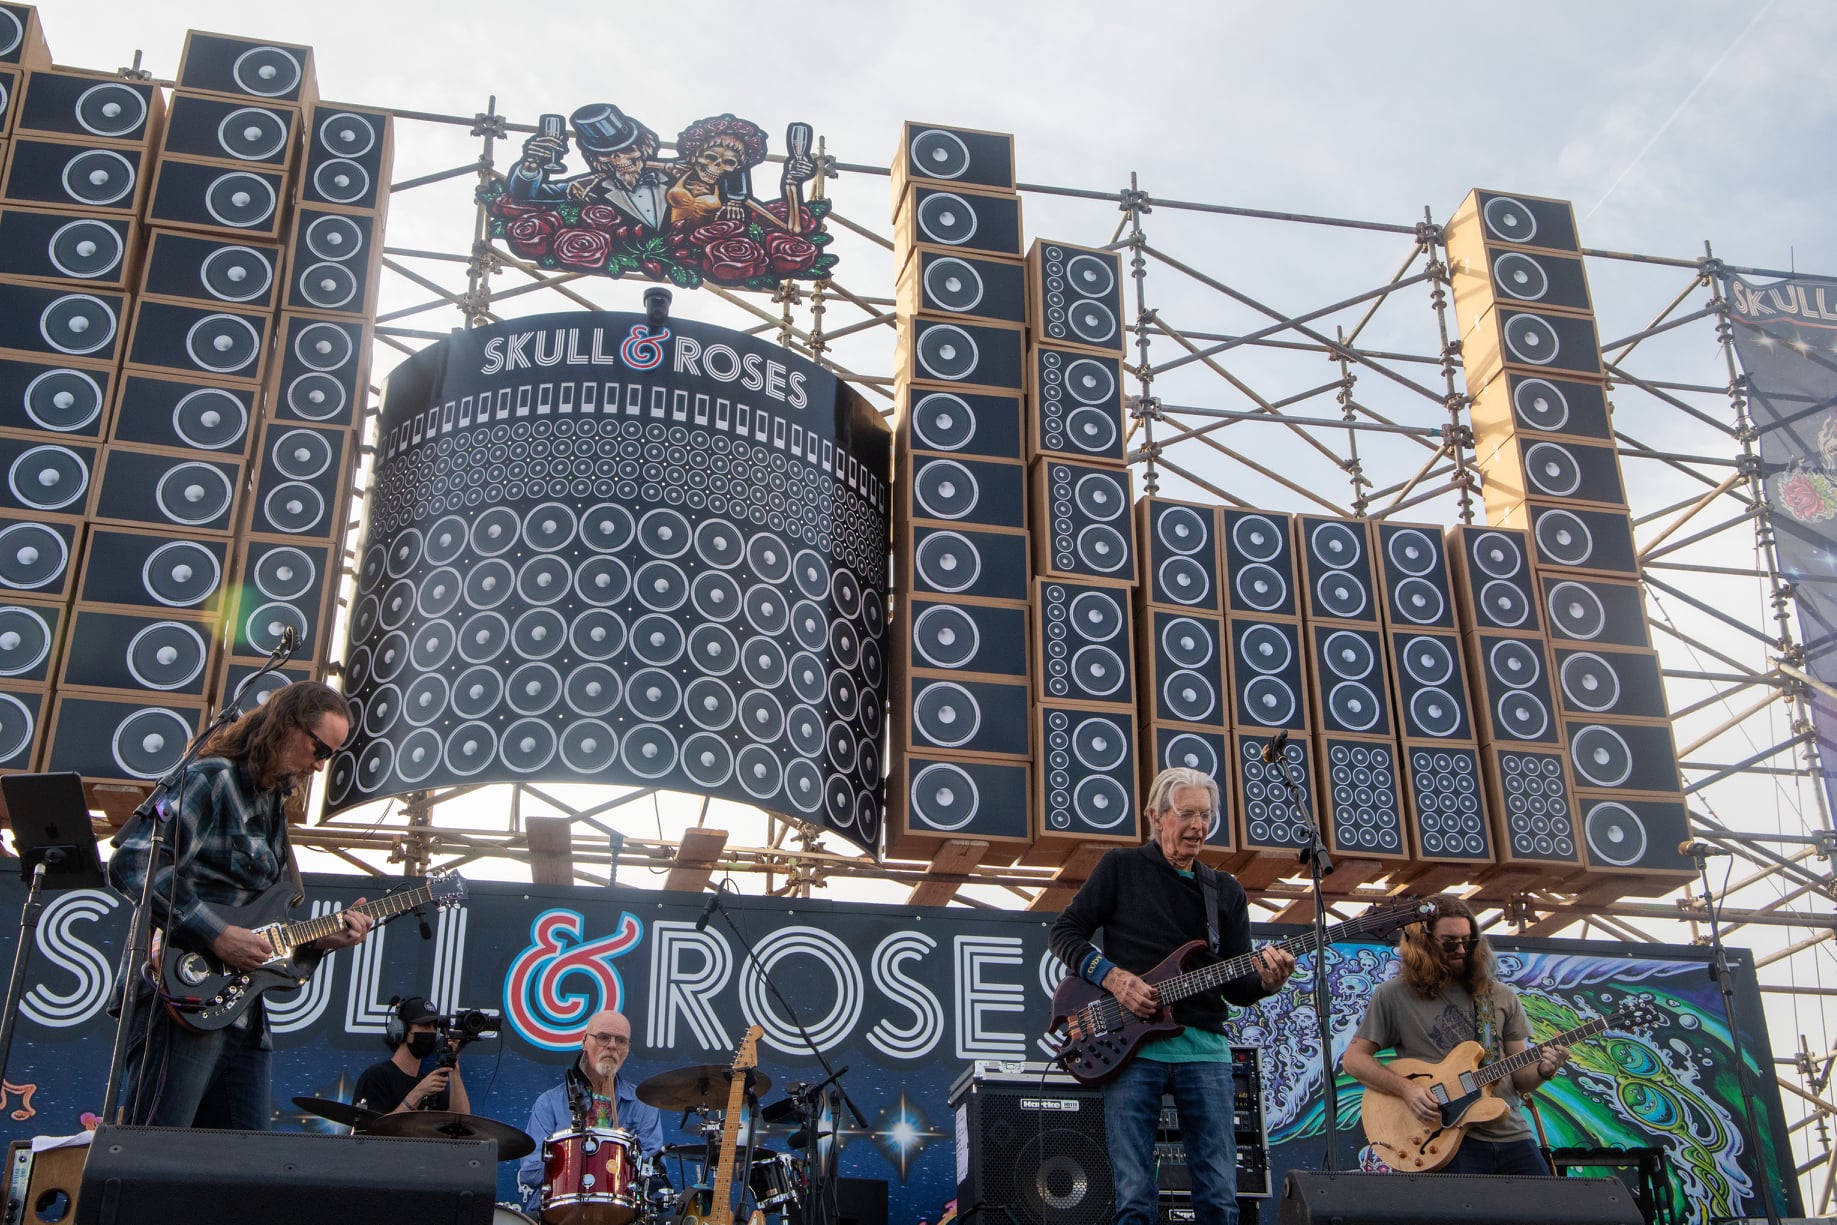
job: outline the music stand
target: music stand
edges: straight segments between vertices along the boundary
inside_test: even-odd
[[[27,965],[36,945],[36,930],[44,905],[42,891],[106,887],[81,776],[68,772],[12,775],[0,779],[0,794],[4,800],[23,879],[28,885],[19,942],[0,1020],[0,1079],[5,1076]]]

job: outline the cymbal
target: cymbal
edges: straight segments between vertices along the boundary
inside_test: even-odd
[[[412,1111],[382,1115],[373,1120],[368,1128],[368,1135],[459,1140],[491,1140],[497,1143],[499,1161],[516,1160],[534,1151],[535,1143],[526,1133],[505,1123],[483,1117],[451,1112],[429,1111]]]
[[[349,1126],[358,1131],[364,1131],[372,1121],[380,1117],[380,1113],[361,1106],[332,1099],[303,1096],[297,1096],[291,1099],[295,1105],[306,1112],[339,1124]]]
[[[706,1163],[709,1148],[713,1147],[718,1155],[720,1148],[718,1143],[711,1146],[693,1142],[685,1142],[665,1146],[660,1152],[665,1155],[681,1157],[693,1162]],[[755,1162],[774,1159],[778,1156],[778,1150],[763,1146],[753,1149]]]
[[[636,1095],[640,1100],[661,1110],[676,1111],[699,1109],[722,1111],[727,1106],[732,1068],[720,1065],[695,1065],[657,1074],[638,1084]],[[768,1075],[748,1068],[753,1094],[762,1095],[768,1091],[772,1083]]]

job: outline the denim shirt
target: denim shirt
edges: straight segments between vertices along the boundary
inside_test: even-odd
[[[536,1207],[540,1185],[544,1176],[542,1143],[554,1133],[572,1131],[574,1124],[570,1108],[568,1082],[574,1078],[584,1101],[591,1092],[577,1062],[570,1066],[561,1083],[541,1094],[535,1101],[525,1130],[537,1144],[536,1150],[519,1162],[518,1175],[524,1208],[529,1211]],[[620,1129],[636,1134],[643,1157],[654,1157],[663,1148],[663,1128],[661,1111],[637,1099],[634,1085],[622,1075],[615,1075],[613,1096],[616,1103]]]

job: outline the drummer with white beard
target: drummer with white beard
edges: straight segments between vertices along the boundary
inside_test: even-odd
[[[578,1059],[569,1066],[560,1084],[542,1094],[535,1102],[525,1131],[538,1142],[538,1149],[520,1162],[518,1172],[525,1211],[536,1212],[544,1171],[541,1142],[554,1134],[587,1128],[622,1130],[636,1136],[642,1158],[654,1159],[663,1146],[662,1116],[658,1109],[638,1100],[633,1082],[618,1074],[630,1051],[631,1029],[628,1020],[615,1010],[596,1013],[587,1022]]]

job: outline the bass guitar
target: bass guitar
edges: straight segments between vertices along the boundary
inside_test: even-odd
[[[733,1225],[735,1218],[731,1200],[741,1121],[745,1116],[747,1071],[757,1065],[756,1044],[763,1032],[762,1026],[754,1025],[748,1029],[736,1053],[731,1072],[729,1095],[712,1188],[690,1194],[685,1201],[678,1225]],[[764,1225],[764,1214],[755,1208],[748,1225]]]
[[[1071,1075],[1084,1084],[1099,1084],[1116,1076],[1145,1040],[1181,1032],[1185,1027],[1172,1019],[1171,1004],[1202,993],[1219,991],[1223,984],[1256,972],[1255,951],[1222,961],[1212,957],[1203,941],[1192,941],[1180,947],[1140,978],[1156,989],[1161,1006],[1151,1018],[1141,1019],[1106,992],[1070,975],[1055,990],[1049,1038],[1059,1041],[1057,1058]],[[1412,922],[1433,921],[1435,910],[1427,900],[1393,903],[1326,930],[1324,943],[1331,944],[1351,939],[1380,937]],[[1298,955],[1317,949],[1316,933],[1311,930],[1272,945]]]
[[[159,977],[166,1005],[180,1023],[196,1031],[211,1031],[229,1026],[264,992],[296,988],[307,983],[311,969],[298,955],[304,945],[339,932],[344,925],[340,912],[302,921],[287,921],[288,912],[299,897],[291,880],[283,880],[244,907],[213,907],[232,925],[247,927],[268,942],[274,955],[253,971],[238,971],[208,951],[171,949],[164,958]],[[349,909],[365,913],[379,922],[429,904],[443,909],[464,903],[467,895],[465,880],[456,873],[430,873],[424,885],[394,893]]]
[[[1613,1027],[1626,1030],[1654,1024],[1661,1018],[1655,1006],[1645,1000],[1632,1000],[1605,1017],[1595,1018],[1521,1052],[1480,1067],[1485,1048],[1477,1041],[1464,1041],[1437,1063],[1401,1057],[1384,1065],[1401,1076],[1425,1084],[1438,1106],[1439,1116],[1435,1125],[1424,1124],[1401,1098],[1367,1088],[1360,1108],[1366,1138],[1385,1164],[1400,1172],[1427,1173],[1441,1169],[1453,1159],[1469,1128],[1498,1118],[1508,1112],[1508,1104],[1499,1094],[1499,1083],[1518,1069],[1535,1064],[1549,1046],[1568,1046]]]

